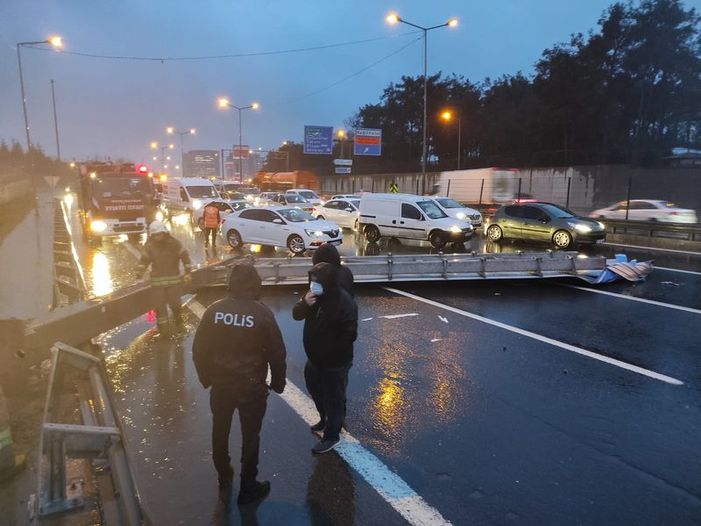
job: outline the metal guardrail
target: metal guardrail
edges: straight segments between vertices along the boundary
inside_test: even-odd
[[[540,253],[519,252],[506,254],[474,254],[399,255],[348,257],[342,258],[344,264],[352,270],[355,283],[369,283],[506,279],[524,279],[569,277],[606,269],[606,260],[603,256],[583,257],[574,252],[547,251]],[[307,284],[308,272],[312,265],[309,258],[290,257],[285,259],[275,258],[255,259],[254,264],[264,285],[280,285]],[[225,264],[204,269],[193,284],[200,287],[225,285],[230,267]],[[228,264],[236,263],[231,259]]]
[[[701,225],[695,224],[673,223],[662,223],[654,221],[626,221],[603,219],[602,221],[606,226],[607,234],[641,236],[651,238],[659,238],[680,240],[690,242],[701,243]]]
[[[62,307],[80,301],[85,298],[86,285],[78,260],[78,256],[72,238],[72,233],[67,208],[62,200],[56,200],[54,208],[54,222],[53,267],[54,283],[53,308]]]
[[[33,501],[39,509],[33,510],[33,524],[44,518],[81,509],[86,503],[78,487],[67,484],[67,458],[92,459],[99,491],[102,523],[110,525],[133,526],[151,524],[142,507],[134,475],[131,469],[123,433],[107,383],[103,365],[100,359],[59,342],[52,347],[52,360],[38,454],[38,471],[37,497]],[[76,373],[75,378],[82,425],[59,423],[60,396],[66,387],[67,365]]]

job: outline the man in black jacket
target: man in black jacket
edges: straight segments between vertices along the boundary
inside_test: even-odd
[[[315,265],[322,262],[331,263],[337,270],[337,282],[338,286],[344,289],[353,297],[354,295],[354,277],[352,272],[347,266],[341,265],[340,255],[335,246],[329,243],[324,243],[315,250],[312,257],[312,263]]]
[[[322,262],[314,265],[309,272],[310,291],[293,306],[293,317],[297,320],[305,320],[303,335],[304,348],[308,359],[305,369],[305,383],[320,415],[320,421],[312,427],[312,431],[324,431],[322,439],[312,448],[312,452],[318,454],[330,451],[338,444],[345,411],[346,393],[348,374],[353,358],[353,343],[357,336],[357,305],[348,293],[337,285],[337,270],[332,264]]]
[[[214,464],[217,471],[220,489],[230,488],[233,475],[229,453],[229,436],[233,412],[238,409],[242,432],[241,487],[238,499],[239,504],[246,504],[266,497],[270,490],[269,481],[257,481],[260,434],[268,393],[266,378],[269,365],[271,373],[270,389],[282,394],[286,383],[286,350],[278,325],[271,310],[259,301],[261,285],[260,277],[254,267],[248,263],[234,266],[229,277],[227,297],[212,304],[204,313],[193,342],[193,358],[199,379],[205,388],[212,387],[210,394],[210,405],[213,415],[212,443]]]

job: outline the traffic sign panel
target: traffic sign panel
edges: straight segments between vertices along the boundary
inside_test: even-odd
[[[352,166],[352,159],[334,159],[333,163],[337,166]]]
[[[351,167],[347,166],[336,166],[335,169],[335,173],[338,174],[350,174],[351,172]]]
[[[382,129],[360,129],[356,129],[354,133],[354,155],[381,156]]]
[[[333,127],[327,126],[304,125],[304,143],[303,150],[304,154],[322,154],[327,155],[332,153],[333,145]]]

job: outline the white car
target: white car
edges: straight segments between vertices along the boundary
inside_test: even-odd
[[[301,189],[291,189],[286,191],[285,194],[288,195],[292,194],[298,196],[302,198],[308,202],[313,206],[317,206],[323,204],[321,198],[313,191],[309,189],[299,188]]]
[[[338,224],[343,228],[356,229],[358,222],[360,200],[356,195],[351,198],[346,199],[338,198],[332,198],[323,205],[314,207],[313,215],[319,219],[328,219]]]
[[[692,224],[697,223],[697,216],[695,210],[679,208],[672,202],[661,200],[638,200],[630,200],[630,207],[628,211],[628,220],[633,221],[654,221],[670,223],[683,223]],[[627,201],[621,201],[608,207],[596,210],[588,215],[593,218],[603,219],[626,220]]]
[[[220,217],[223,218],[234,211],[234,207],[230,204],[221,199],[212,199],[203,201],[203,205],[199,208],[192,210],[192,222],[197,225],[200,229],[204,229],[204,208],[212,202],[216,205],[220,212]]]
[[[221,233],[232,248],[236,249],[247,243],[288,248],[293,254],[300,254],[306,251],[315,249],[325,242],[337,245],[342,243],[342,232],[340,227],[334,223],[317,219],[310,214],[300,209],[286,206],[269,206],[265,207],[250,208],[231,214],[226,218],[222,226]]]
[[[451,217],[461,220],[470,222],[475,227],[479,227],[482,223],[482,216],[480,212],[474,209],[467,207],[452,199],[445,197],[435,196],[431,198],[437,202],[442,209]]]
[[[362,196],[358,194],[336,194],[331,197],[332,200],[337,199],[343,199],[347,200],[348,199],[359,200]]]

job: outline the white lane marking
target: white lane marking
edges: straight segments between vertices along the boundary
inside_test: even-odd
[[[364,318],[360,320],[363,322],[370,321],[374,318],[372,317],[368,317],[370,318]]]
[[[701,310],[693,308],[642,298],[602,290],[560,283],[557,285],[564,287],[594,293],[615,297],[621,299],[640,302],[643,303],[682,311],[694,314],[701,314]]]
[[[433,343],[438,342],[443,340],[440,338],[433,338],[435,339],[431,339],[430,342]]]
[[[451,526],[450,522],[443,518],[439,511],[432,507],[421,497],[402,479],[385,465],[382,461],[369,451],[354,437],[342,430],[342,441],[334,448],[340,455],[375,491],[406,520],[414,526]],[[314,425],[318,420],[318,413],[312,400],[308,397],[293,383],[288,378],[285,390],[280,396],[304,421],[308,425]],[[187,303],[187,307],[199,318],[204,313],[205,309],[197,300],[192,300]]]
[[[655,265],[654,266],[654,270],[660,270],[674,272],[687,274],[694,275],[701,275],[701,272],[679,269],[672,268],[666,267],[662,267]]]
[[[672,249],[659,248],[655,247],[650,247],[634,245],[621,244],[617,243],[603,243],[603,245],[615,247],[620,247],[643,250],[643,251],[660,252],[683,254],[688,255],[701,256],[701,252],[687,251]]]
[[[126,242],[121,245],[124,246],[130,253],[133,256],[138,260],[140,260],[142,255],[137,248],[132,245],[129,241]]]
[[[546,343],[556,347],[612,365],[657,380],[673,385],[684,385],[683,382],[675,378],[662,374],[609,357],[532,332],[475,314],[404,291],[388,287],[382,287],[387,291],[413,299],[487,324],[495,326],[514,333]]]
[[[447,318],[443,316],[440,316],[439,314],[438,318],[443,322],[447,324],[449,323]]]
[[[379,316],[378,318],[389,319],[396,319],[406,317],[411,317],[418,316],[418,313],[407,313],[405,314],[387,315],[383,316]]]

